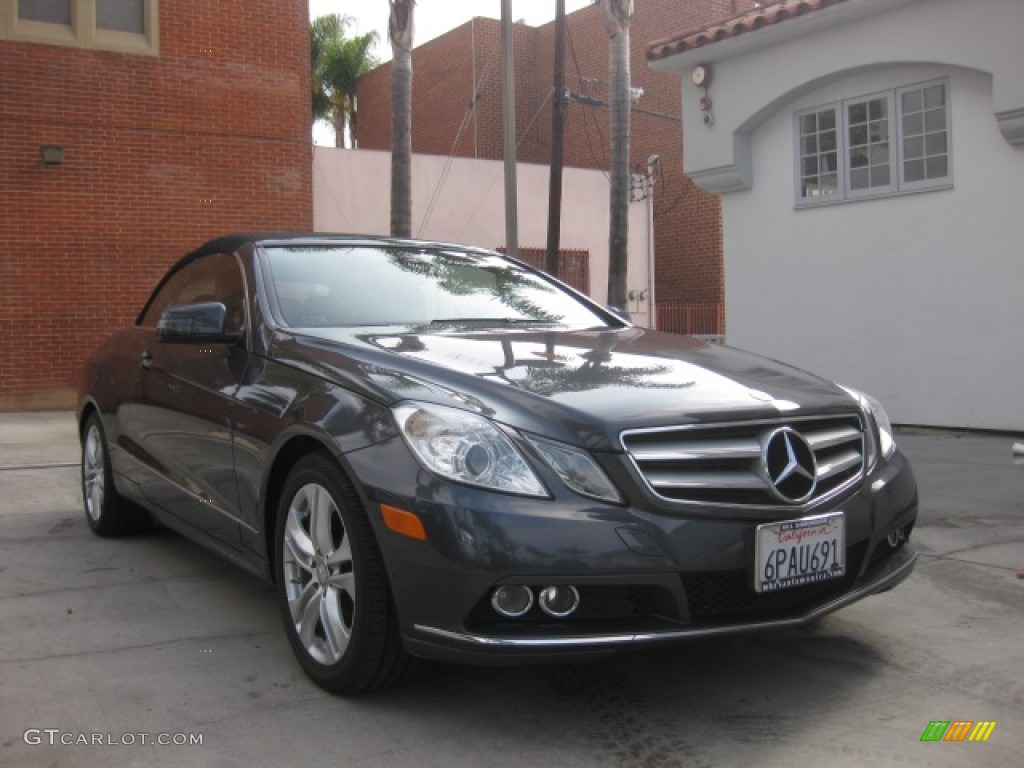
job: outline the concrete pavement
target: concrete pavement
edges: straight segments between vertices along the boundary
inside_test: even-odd
[[[290,654],[271,589],[164,529],[115,541],[92,536],[81,509],[76,428],[70,413],[0,414],[0,764],[12,766],[267,766],[314,764],[375,767],[615,766],[620,767],[829,765],[1018,766],[1024,746],[1024,479],[1024,465],[1013,464],[1012,437],[906,430],[898,438],[917,470],[923,506],[914,539],[923,554],[914,575],[894,591],[862,601],[807,629],[689,643],[581,666],[486,669],[435,665],[406,687],[352,700],[327,695],[307,681]],[[987,743],[921,743],[924,729],[934,720],[996,721]]]

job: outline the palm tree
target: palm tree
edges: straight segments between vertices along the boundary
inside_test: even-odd
[[[356,147],[357,106],[356,99],[356,86],[360,77],[380,63],[369,51],[377,41],[376,31],[347,38],[351,18],[334,14],[316,18],[311,24],[311,64],[313,111],[315,118],[328,120],[335,129],[336,147],[343,147],[347,126],[351,137],[351,146]]]
[[[411,236],[411,120],[412,80],[413,12],[416,0],[390,0],[389,36],[392,50],[391,86],[392,90],[392,158],[391,181],[391,232],[393,236],[407,237]]]
[[[629,32],[633,6],[632,0],[600,0],[603,21],[610,40],[609,51],[611,162],[608,299],[609,305],[623,309],[627,306],[628,213],[630,178],[629,161],[630,107],[630,55]]]

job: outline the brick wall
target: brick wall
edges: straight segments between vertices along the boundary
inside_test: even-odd
[[[108,332],[131,321],[156,281],[178,257],[208,238],[240,230],[307,230],[312,228],[308,21],[307,0],[176,0],[160,3],[160,51],[157,57],[86,51],[67,47],[0,40],[0,410],[70,406],[81,361]],[[45,167],[39,155],[42,144],[64,146],[64,164]]]
[[[724,300],[721,215],[718,198],[695,187],[682,171],[681,84],[676,76],[650,70],[644,57],[648,43],[704,27],[751,9],[753,0],[635,0],[630,34],[632,83],[645,89],[631,117],[631,164],[645,169],[648,157],[660,154],[661,164],[655,192],[656,300],[718,303]],[[415,49],[413,56],[413,152],[498,159],[503,156],[500,22],[488,19],[477,19]],[[550,161],[552,72],[555,28],[553,23],[537,28],[515,26],[516,114],[519,161],[545,164]],[[590,6],[567,16],[565,86],[575,93],[608,101],[608,38],[597,6]],[[564,155],[566,166],[608,168],[609,149],[608,109],[570,103],[566,113]],[[390,149],[390,67],[386,64],[365,76],[359,86],[359,147],[369,149]],[[473,95],[473,74],[481,85],[475,111],[458,142],[452,146]],[[523,243],[524,248],[544,243]]]

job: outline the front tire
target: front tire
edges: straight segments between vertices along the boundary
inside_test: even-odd
[[[151,525],[151,519],[144,511],[119,496],[114,483],[109,448],[99,415],[94,413],[87,418],[82,434],[81,478],[83,499],[87,522],[96,534],[105,537],[113,537],[145,530]]]
[[[276,515],[275,559],[278,594],[287,635],[296,657],[308,675],[324,689],[341,694],[360,694],[400,681],[410,675],[417,663],[403,649],[392,604],[386,571],[372,528],[358,497],[336,462],[328,454],[315,453],[302,458],[287,476]]]

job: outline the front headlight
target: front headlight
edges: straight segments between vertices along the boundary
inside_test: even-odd
[[[571,446],[527,435],[527,438],[551,468],[568,487],[578,494],[616,503],[621,502],[621,498],[617,490],[593,458],[586,452]]]
[[[402,435],[414,453],[427,469],[456,482],[515,494],[544,497],[549,494],[510,439],[492,423],[482,417],[459,409],[431,404],[406,402],[392,408]]]
[[[890,420],[884,408],[878,400],[871,396],[847,387],[841,387],[857,400],[868,419],[875,427],[875,443],[878,453],[883,460],[889,459],[894,453],[896,448],[893,430]],[[868,466],[874,463],[874,456],[869,456]]]

